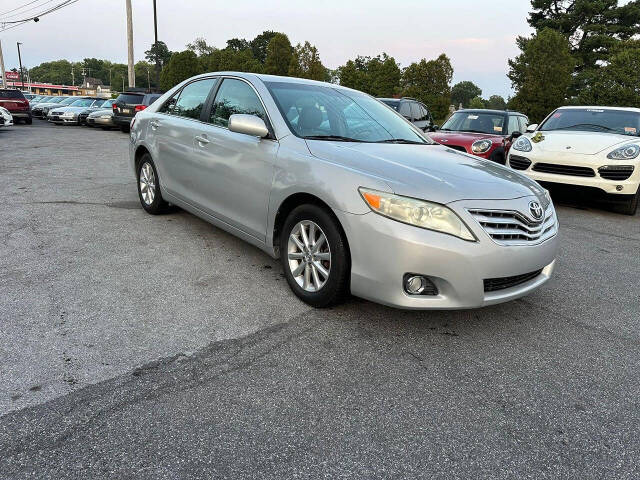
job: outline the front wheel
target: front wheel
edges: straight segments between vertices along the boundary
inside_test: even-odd
[[[160,189],[160,185],[156,169],[151,156],[146,152],[140,160],[137,172],[139,197],[143,208],[149,213],[153,215],[164,213],[168,206],[162,197]]]
[[[281,260],[287,282],[295,294],[305,303],[318,308],[325,308],[342,302],[349,292],[350,257],[346,241],[338,223],[328,211],[316,205],[306,204],[295,208],[286,219],[280,237],[280,246]]]
[[[640,186],[634,196],[633,194],[629,196],[628,200],[625,201],[614,207],[616,212],[623,214],[633,216],[637,211],[640,198]]]

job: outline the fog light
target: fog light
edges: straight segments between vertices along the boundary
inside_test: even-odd
[[[404,291],[410,295],[427,295],[434,296],[439,294],[437,288],[432,281],[423,275],[415,274],[405,274],[404,279]]]
[[[621,191],[623,190],[623,186],[621,185],[617,185],[616,188],[617,191]]]

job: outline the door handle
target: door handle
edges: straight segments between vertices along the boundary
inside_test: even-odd
[[[157,121],[152,121],[151,120],[150,125],[153,130],[156,130],[158,128],[159,124]]]
[[[210,140],[205,137],[201,136],[196,136],[195,139],[197,141],[201,144],[206,144],[210,143]]]

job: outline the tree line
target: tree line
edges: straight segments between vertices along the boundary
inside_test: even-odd
[[[331,82],[360,90],[377,97],[408,96],[416,98],[427,105],[436,119],[441,120],[447,116],[451,104],[468,108],[514,109],[526,114],[536,123],[557,106],[573,104],[640,106],[640,40],[634,37],[640,32],[640,0],[634,0],[620,6],[617,0],[531,0],[532,10],[527,21],[536,31],[531,37],[518,37],[516,41],[521,53],[508,62],[508,75],[516,94],[507,100],[497,94],[484,99],[480,88],[468,79],[451,86],[453,68],[449,59],[444,53],[434,59],[422,59],[404,67],[385,52],[374,57],[356,56],[334,70],[324,67],[317,48],[307,41],[293,45],[285,33],[264,31],[253,39],[232,38],[221,48],[208,44],[204,38],[197,38],[182,51],[172,53],[163,41],[145,51],[145,60],[135,64],[136,86],[167,90],[193,75],[214,71],[239,71],[299,77]],[[88,57],[76,64],[63,60],[44,63],[30,70],[32,80],[68,84],[72,82],[72,66],[78,79],[83,70],[116,90],[126,86],[127,65]],[[154,75],[156,60],[161,68],[160,83],[156,84]]]

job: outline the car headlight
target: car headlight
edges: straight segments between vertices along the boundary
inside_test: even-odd
[[[77,116],[77,114],[73,112],[64,112],[62,116],[64,117],[73,118]]]
[[[640,147],[636,144],[629,144],[618,148],[607,155],[607,159],[620,160],[626,160],[635,159],[640,153]]]
[[[492,146],[492,141],[487,139],[483,139],[485,140],[480,140],[476,141],[473,143],[471,148],[472,152],[477,154],[486,153]]]
[[[111,115],[102,115],[98,118],[105,119],[109,119],[113,116]]]
[[[359,191],[362,197],[373,212],[397,221],[425,229],[432,230],[452,235],[467,241],[476,241],[476,239],[468,228],[453,210],[440,204],[368,189],[361,187]]]
[[[532,145],[530,141],[527,137],[521,136],[513,143],[512,148],[518,151],[525,152],[530,152],[532,149]]]

